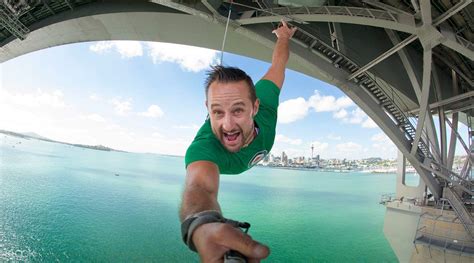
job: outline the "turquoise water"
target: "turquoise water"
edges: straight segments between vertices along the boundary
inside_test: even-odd
[[[183,159],[178,157],[116,152],[104,152],[33,140],[28,140],[0,135],[0,261],[11,260],[37,261],[152,262],[198,262],[198,257],[187,249],[180,240],[178,209],[184,176]],[[382,233],[385,208],[378,204],[381,194],[395,191],[395,176],[363,173],[336,173],[274,169],[257,167],[240,176],[222,176],[219,197],[225,216],[252,223],[250,231],[252,237],[270,246],[272,253],[266,262],[397,262],[396,257]]]

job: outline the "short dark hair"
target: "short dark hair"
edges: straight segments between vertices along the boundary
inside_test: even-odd
[[[242,70],[238,68],[234,67],[228,67],[217,65],[219,66],[211,66],[211,69],[207,73],[207,77],[205,83],[205,87],[206,99],[208,98],[208,94],[209,86],[215,81],[223,83],[245,81],[249,88],[250,99],[254,104],[257,99],[255,88],[254,84],[251,78]]]

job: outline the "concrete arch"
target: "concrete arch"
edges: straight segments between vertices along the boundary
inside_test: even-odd
[[[222,23],[207,14],[194,10],[194,15],[151,3],[121,4],[113,3],[91,3],[67,14],[63,13],[46,19],[30,27],[31,31],[24,41],[11,37],[5,43],[1,43],[0,58],[1,62],[35,51],[47,48],[66,44],[91,41],[112,40],[133,40],[163,42],[189,45],[219,50],[221,45],[225,27]],[[244,29],[231,27],[228,32],[226,44],[226,51],[270,62],[274,38],[270,31],[263,36]],[[305,74],[312,75],[310,71],[292,59],[290,67]],[[317,75],[315,77],[330,81],[324,75]],[[184,5],[181,9],[186,10]]]

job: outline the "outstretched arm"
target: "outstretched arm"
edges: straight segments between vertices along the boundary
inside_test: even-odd
[[[267,79],[271,81],[277,85],[281,90],[284,80],[285,70],[289,57],[289,41],[295,32],[297,27],[289,28],[286,22],[282,20],[282,26],[272,32],[276,34],[278,38],[275,45],[272,57],[272,64],[267,72],[263,77],[263,79]]]
[[[215,222],[204,224],[197,227],[192,234],[192,240],[200,256],[202,262],[223,262],[224,255],[229,249],[238,251],[248,257],[251,262],[258,262],[262,259],[267,257],[269,253],[269,249],[255,241],[251,237],[240,230],[228,224]],[[217,198],[219,183],[219,170],[216,164],[208,161],[197,161],[188,165],[187,170],[187,175],[180,213],[180,218],[181,222],[196,213],[208,210],[213,210],[221,213]]]
[[[214,210],[220,212],[220,207],[218,203],[217,198],[219,183],[219,172],[216,164],[206,161],[199,161],[188,164],[187,173],[185,187],[183,195],[180,213],[180,220],[182,222],[189,216],[198,212],[209,210]]]

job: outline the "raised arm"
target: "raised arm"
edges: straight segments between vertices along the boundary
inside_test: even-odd
[[[272,57],[272,63],[269,69],[262,79],[267,79],[271,81],[277,85],[281,90],[284,80],[285,70],[289,57],[289,41],[295,32],[297,28],[289,28],[286,22],[282,20],[282,24],[279,28],[274,30],[273,33],[275,33],[278,38],[275,45]]]

